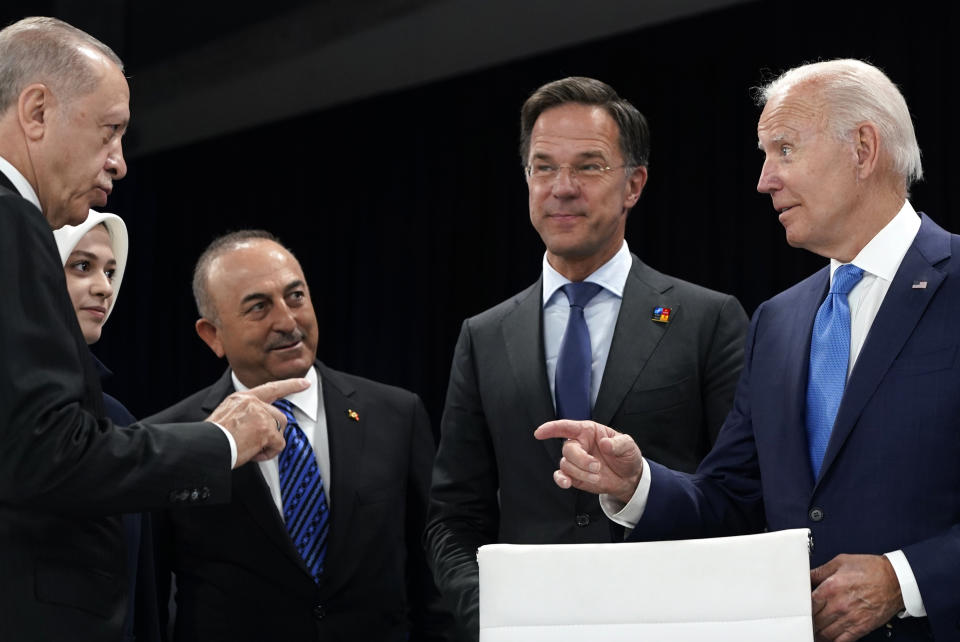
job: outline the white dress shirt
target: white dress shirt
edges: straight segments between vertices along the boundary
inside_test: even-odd
[[[0,155],[0,170],[11,182],[23,198],[35,205],[38,209],[42,210],[39,200],[33,188],[29,182],[14,166]]]
[[[322,478],[328,509],[331,504],[331,469],[328,434],[321,385],[315,366],[311,368],[304,376],[311,384],[307,389],[284,397],[294,406],[293,412],[298,424],[306,436],[314,451]],[[257,463],[269,489],[281,519],[283,519],[282,499],[280,489],[278,458]],[[236,390],[243,391],[249,389],[237,379],[236,374],[232,372],[231,376]]]
[[[590,336],[592,358],[591,369],[591,408],[595,404],[601,383],[622,301],[624,287],[632,265],[632,259],[625,239],[618,252],[609,260],[583,280],[601,285],[603,289],[588,302],[584,309],[584,316]],[[555,405],[555,385],[557,360],[570,312],[569,301],[560,288],[571,281],[551,267],[545,253],[543,260],[543,299],[544,343],[547,374],[552,399]]]
[[[872,324],[905,254],[913,242],[920,227],[920,218],[909,202],[905,201],[898,213],[850,262],[864,270],[863,279],[847,294],[851,316],[851,332],[848,377],[852,372]],[[607,495],[600,495],[600,504],[608,518],[630,529],[636,526],[643,514],[651,488],[649,468],[644,459],[644,470],[634,495],[626,505]],[[886,554],[898,578],[906,611],[901,616],[924,617],[926,613],[916,580],[908,561],[900,549]],[[831,258],[830,273],[831,282],[836,269],[843,263]]]

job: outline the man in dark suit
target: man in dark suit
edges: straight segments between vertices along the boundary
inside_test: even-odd
[[[22,642],[37,640],[119,641],[129,602],[128,574],[120,513],[184,503],[214,503],[228,499],[230,465],[275,455],[284,445],[277,428],[286,423],[284,415],[257,397],[270,401],[307,385],[304,381],[286,382],[230,399],[205,421],[162,428],[139,424],[121,429],[105,418],[100,382],[66,289],[64,272],[51,229],[84,221],[91,206],[104,206],[113,183],[126,173],[120,142],[129,118],[129,92],[118,57],[102,43],[58,20],[30,17],[0,31],[0,278],[5,301],[0,312],[0,638]]]
[[[906,199],[908,186],[921,176],[920,154],[907,106],[900,92],[879,69],[856,60],[835,60],[791,69],[764,89],[758,137],[766,158],[757,189],[770,194],[790,244],[830,258],[832,264],[758,307],[747,338],[746,361],[733,408],[714,447],[695,476],[674,472],[650,455],[646,463],[631,438],[594,424],[561,421],[537,429],[541,438],[570,437],[556,480],[560,486],[610,493],[610,514],[641,540],[696,537],[801,527],[812,530],[813,627],[818,640],[888,639],[917,640],[960,640],[960,402],[957,319],[960,314],[960,238],[941,229],[925,215],[918,216]]]
[[[712,444],[730,405],[741,362],[746,316],[736,299],[657,272],[629,253],[624,235],[628,212],[636,203],[646,182],[649,136],[644,116],[606,84],[589,78],[568,78],[542,86],[525,102],[521,117],[521,158],[527,173],[531,221],[546,245],[542,277],[525,291],[464,322],[453,361],[431,491],[430,515],[424,540],[439,588],[456,606],[456,618],[470,639],[479,635],[477,547],[490,543],[564,543],[609,541],[612,533],[595,497],[585,493],[563,493],[548,480],[560,457],[560,442],[536,443],[533,428],[555,417],[591,418],[621,425],[641,443],[678,468],[692,471]],[[579,287],[587,290],[589,301],[575,301]]]
[[[170,510],[159,516],[156,536],[161,550],[160,566],[171,566],[176,576],[176,618],[173,639],[178,641],[369,640],[441,639],[448,619],[437,607],[438,597],[420,546],[434,445],[426,412],[419,398],[411,392],[333,370],[316,360],[317,322],[304,275],[297,260],[267,232],[251,230],[231,233],[214,241],[197,261],[193,287],[201,317],[195,325],[199,336],[230,366],[218,381],[152,418],[156,421],[193,421],[234,391],[279,379],[303,376],[312,382],[310,389],[286,398],[309,444],[309,455],[322,481],[325,505],[319,512],[330,528],[316,549],[297,548],[288,530],[299,521],[290,512],[284,464],[286,452],[277,460],[234,470],[230,504],[194,510]],[[320,572],[304,561],[323,558]]]

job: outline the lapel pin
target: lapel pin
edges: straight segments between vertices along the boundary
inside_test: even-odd
[[[914,281],[912,285],[912,289],[925,289],[927,286],[927,281]]]
[[[671,308],[658,306],[654,308],[651,320],[655,322],[662,323],[669,323],[671,316]]]
[[[356,422],[359,422],[359,415],[355,410],[351,409],[347,409],[346,411],[346,415],[352,420]]]

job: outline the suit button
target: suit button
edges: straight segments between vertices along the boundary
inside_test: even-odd
[[[824,516],[824,513],[822,509],[815,507],[809,511],[808,515],[809,519],[815,522],[819,522],[823,520]]]
[[[211,493],[210,494],[210,489],[205,486],[200,489],[200,500],[204,500],[208,499]]]
[[[193,489],[191,493],[190,494],[189,501],[194,502],[198,501],[199,497],[200,497],[200,493],[199,489]]]
[[[321,604],[317,604],[313,609],[313,616],[318,620],[325,618],[325,607]]]
[[[585,527],[589,525],[590,519],[589,515],[585,514],[578,514],[576,517],[576,525],[579,527]]]

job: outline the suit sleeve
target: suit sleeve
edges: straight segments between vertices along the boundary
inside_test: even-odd
[[[709,537],[759,532],[765,524],[757,453],[748,394],[754,338],[762,313],[762,305],[755,315],[746,339],[744,364],[732,407],[719,433],[717,442],[695,474],[677,472],[650,461],[651,486],[643,516],[628,538],[634,541],[652,541]]]
[[[26,201],[14,196],[1,196],[0,207],[0,274],[4,280],[4,305],[0,313],[0,503],[28,506],[32,509],[95,513],[131,512],[153,506],[168,506],[170,493],[175,489],[204,487],[211,491],[207,501],[226,500],[229,494],[229,447],[226,439],[213,424],[177,425],[168,430],[143,425],[121,428],[89,411],[102,408],[101,393],[86,346],[81,343],[75,315],[67,297],[63,272],[51,232],[41,214]]]
[[[707,353],[703,381],[703,406],[711,445],[716,442],[720,429],[729,413],[737,386],[744,355],[744,342],[748,324],[748,318],[742,307],[735,297],[728,296],[721,306]]]
[[[479,396],[470,327],[468,320],[463,325],[455,350],[442,422],[439,448],[433,471],[428,522],[425,538],[428,560],[432,567],[437,585],[454,610],[455,619],[470,639],[477,639],[479,632],[479,574],[476,556],[478,547],[495,541],[499,527],[498,486],[495,454]]]
[[[422,540],[426,522],[428,497],[431,471],[435,453],[435,446],[428,416],[420,398],[416,396],[412,411],[409,474],[407,483],[406,538],[408,549],[406,578],[411,610],[411,641],[444,641],[452,623],[449,613],[445,611],[425,556]]]

